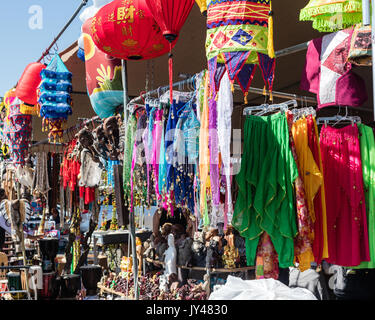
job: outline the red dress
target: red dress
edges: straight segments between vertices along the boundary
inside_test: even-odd
[[[370,261],[366,212],[362,170],[360,150],[359,135],[357,124],[344,127],[339,129],[328,126],[323,126],[320,136],[320,142],[326,192],[327,225],[329,258],[325,259],[329,263],[344,266],[357,266],[363,261]]]

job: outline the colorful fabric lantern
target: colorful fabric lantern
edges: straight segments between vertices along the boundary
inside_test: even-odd
[[[49,131],[49,139],[54,142],[58,141],[61,142],[63,133],[63,123],[67,121],[68,116],[72,114],[72,108],[71,110],[72,100],[70,94],[72,90],[72,75],[66,67],[57,52],[54,57],[46,68],[42,70],[41,74],[42,80],[39,87],[39,92],[38,101],[40,108],[40,115],[43,119],[43,131]]]
[[[171,52],[172,50],[172,44],[177,38],[181,29],[185,22],[191,10],[195,0],[145,0],[149,8],[162,31],[164,37],[168,40],[170,44],[169,61],[169,72],[170,94],[170,103],[174,102],[173,101],[173,62],[172,58],[173,56]]]
[[[362,0],[310,0],[307,6],[302,9],[300,13],[300,21],[313,21],[313,28],[321,32],[333,32],[347,28],[362,22]]]
[[[37,103],[37,89],[41,81],[40,72],[47,67],[44,64],[36,62],[34,63],[30,63],[25,69],[17,85],[16,90],[16,96],[27,105],[22,105],[21,112],[25,114],[29,114],[36,115],[37,113],[37,109],[35,106]]]
[[[239,83],[245,96],[245,103],[247,103],[247,92],[251,84],[257,64],[259,65],[264,79],[265,85],[271,92],[273,86],[275,63],[275,59],[273,43],[273,17],[271,0],[230,0],[226,1],[208,0],[207,21],[206,53],[208,61],[208,66],[210,77],[210,85],[214,94],[218,91],[221,79],[224,74],[226,67],[233,90],[233,85],[236,80]],[[270,97],[272,101],[272,94]]]
[[[32,116],[28,115],[22,114],[20,110],[22,103],[20,99],[15,96],[15,89],[10,89],[5,95],[4,103],[7,110],[6,121],[4,121],[3,134],[6,140],[5,142],[9,147],[10,159],[13,164],[18,165],[24,165],[28,152],[29,145],[31,141],[32,125]]]
[[[207,16],[207,0],[195,0],[200,9],[200,12],[201,10],[202,15]]]
[[[145,60],[155,58],[166,54],[169,50],[169,42],[164,38],[159,26],[157,24],[144,0],[115,0],[100,9],[91,21],[90,33],[95,44],[102,51],[116,58],[128,60]],[[173,42],[172,47],[174,46],[175,42]]]
[[[90,33],[91,19],[88,19],[84,24],[82,28],[83,32],[85,58],[86,74],[86,81],[87,89],[91,104],[94,110],[99,117],[103,119],[114,115],[117,107],[123,103],[122,67],[121,64],[121,60],[110,56],[98,49],[92,39]]]

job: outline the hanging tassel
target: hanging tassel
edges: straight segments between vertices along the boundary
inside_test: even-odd
[[[170,95],[170,104],[174,103],[173,102],[173,55],[171,51],[172,51],[172,44],[170,43],[169,61],[169,77]]]
[[[269,95],[270,97],[269,98],[272,103],[273,99],[273,95],[271,90],[269,91]]]
[[[273,16],[272,5],[272,1],[270,1],[270,8],[268,22],[268,47],[267,45],[268,52],[268,56],[271,58],[275,58],[274,48],[273,33]]]
[[[245,92],[244,97],[244,104],[247,105],[248,103],[248,97],[247,99],[248,95],[248,92]]]

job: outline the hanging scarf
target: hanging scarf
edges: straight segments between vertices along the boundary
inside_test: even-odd
[[[314,224],[316,221],[314,205],[314,199],[322,183],[323,176],[314,160],[312,153],[308,145],[308,141],[307,122],[305,118],[298,120],[293,125],[293,116],[289,110],[287,114],[288,120],[288,124],[291,129],[291,147],[293,155],[298,166],[299,175],[295,182],[297,205],[298,234],[295,239],[295,256],[301,272],[305,271],[311,267],[311,263],[315,261],[313,253],[314,231]]]
[[[227,225],[231,223],[231,219],[233,214],[233,208],[231,190],[231,163],[230,158],[231,136],[231,126],[233,107],[233,96],[230,90],[230,81],[227,73],[225,73],[221,82],[218,97],[217,109],[218,111],[218,134],[219,146],[225,178],[226,191],[224,225],[224,229],[226,229]]]
[[[151,157],[154,178],[155,182],[155,191],[157,198],[158,204],[161,200],[161,193],[159,189],[159,164],[160,154],[162,143],[161,145],[164,124],[163,117],[163,109],[158,109],[155,113],[155,124],[152,136],[153,143],[152,148],[152,159]]]
[[[199,130],[200,124],[194,112],[192,101],[189,101],[178,114],[178,121],[176,127],[173,145],[173,165],[175,168],[176,178],[176,182],[174,191],[176,204],[187,206],[191,212],[194,212],[194,189],[193,185],[197,167],[199,147]]]
[[[130,181],[132,161],[134,142],[137,126],[137,119],[135,114],[131,114],[128,120],[126,128],[125,139],[124,155],[123,166],[123,180],[124,194],[125,204],[130,205],[130,195],[131,194],[130,187]]]
[[[300,21],[313,21],[313,28],[321,32],[333,32],[350,27],[358,23],[362,22],[362,0],[310,0],[307,6],[302,9],[300,13]]]

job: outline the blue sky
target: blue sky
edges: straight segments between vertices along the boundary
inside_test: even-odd
[[[0,0],[0,33],[1,37],[0,66],[0,96],[3,96],[6,91],[16,84],[27,64],[37,61],[41,56],[44,51],[58,34],[65,24],[73,14],[80,4],[82,0]],[[59,51],[61,51],[77,40],[80,34],[81,22],[78,16],[62,36],[58,42]],[[42,9],[42,24],[37,25],[33,24],[36,11],[29,13],[30,8],[33,9],[32,5]],[[41,26],[41,29],[30,28],[30,21],[32,27]],[[92,0],[89,1],[86,7],[92,5]]]

